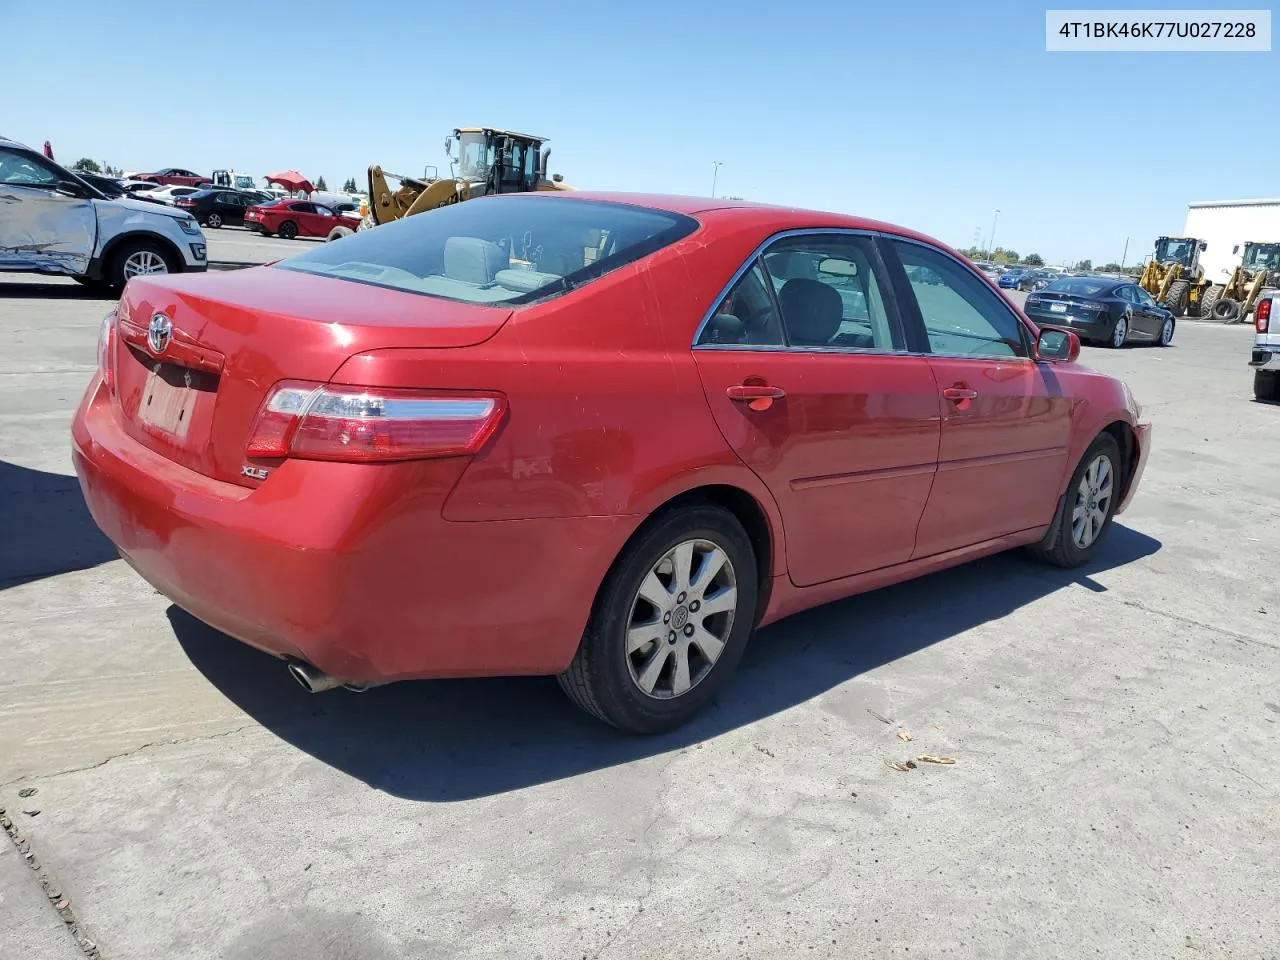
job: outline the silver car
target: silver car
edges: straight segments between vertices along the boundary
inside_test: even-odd
[[[84,283],[120,289],[133,275],[204,271],[208,268],[206,239],[194,218],[182,210],[132,199],[111,198],[42,154],[14,141],[0,138],[0,270],[71,276]]]

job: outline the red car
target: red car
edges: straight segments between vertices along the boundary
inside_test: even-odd
[[[246,211],[244,223],[247,228],[259,231],[266,237],[274,233],[285,239],[293,239],[299,236],[310,237],[328,237],[335,227],[344,226],[354,229],[359,226],[359,217],[339,215],[326,206],[309,201],[292,199],[281,199],[270,203],[251,207]]]
[[[717,694],[757,626],[816,605],[1022,545],[1059,566],[1086,563],[1138,484],[1149,450],[1149,429],[1124,383],[1080,366],[1074,333],[1035,326],[953,250],[914,232],[852,217],[704,199],[548,193],[486,197],[404,219],[265,267],[201,276],[135,277],[103,327],[99,368],[73,421],[74,461],[92,516],[139,573],[182,608],[236,638],[280,657],[310,691],[415,678],[508,674],[557,674],[567,694],[590,713],[623,729],[654,732],[682,723]]]
[[[165,168],[157,172],[136,174],[131,178],[135,180],[148,181],[163,185],[178,186],[211,186],[211,178],[183,168]]]

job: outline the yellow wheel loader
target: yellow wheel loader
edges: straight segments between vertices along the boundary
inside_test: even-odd
[[[1237,323],[1246,321],[1255,308],[1260,292],[1267,287],[1280,287],[1280,243],[1245,242],[1242,260],[1224,286],[1215,285],[1206,293],[1204,302],[1209,305],[1209,312],[1201,314],[1226,323]],[[1233,249],[1233,253],[1240,252],[1238,246]]]
[[[1139,281],[1141,287],[1176,316],[1206,316],[1204,298],[1210,287],[1199,261],[1199,254],[1207,248],[1207,242],[1191,238],[1161,236],[1156,242],[1153,258],[1146,264]]]
[[[369,212],[360,228],[379,225],[424,211],[482,196],[503,193],[569,190],[559,174],[546,176],[550,149],[544,146],[546,138],[493,128],[457,128],[445,142],[445,151],[450,163],[450,177],[437,177],[433,167],[427,167],[422,178],[409,177],[386,172],[376,165],[369,167]],[[391,190],[387,177],[399,181],[399,189]]]

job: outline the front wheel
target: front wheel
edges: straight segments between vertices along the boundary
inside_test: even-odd
[[[1166,318],[1161,328],[1161,332],[1158,341],[1158,345],[1162,347],[1166,347],[1170,345],[1173,339],[1175,324],[1173,318]]]
[[[1167,309],[1176,317],[1187,315],[1189,304],[1191,286],[1190,282],[1181,280],[1171,283],[1165,297],[1161,303]]]
[[[1118,505],[1121,492],[1121,461],[1118,444],[1110,434],[1102,433],[1094,440],[1080,461],[1068,486],[1061,509],[1052,526],[1040,543],[1030,548],[1033,555],[1056,566],[1067,568],[1082,566],[1093,557]]]
[[[693,504],[674,509],[644,527],[624,549],[600,588],[584,635],[569,668],[557,678],[563,690],[580,708],[611,725],[634,733],[656,733],[683,725],[713,700],[735,668],[753,630],[758,589],[756,559],[749,539],[735,516],[712,504]]]
[[[205,225],[213,229],[221,228],[223,224],[223,220],[220,214],[216,213],[209,213],[205,220]]]
[[[122,290],[128,280],[135,276],[140,276],[171,273],[175,271],[175,265],[170,262],[170,255],[153,242],[142,240],[123,243],[114,254],[103,278],[111,289],[117,291]]]

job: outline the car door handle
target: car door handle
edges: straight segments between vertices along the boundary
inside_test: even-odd
[[[728,398],[735,401],[771,400],[784,398],[786,394],[782,388],[763,384],[741,384],[728,386],[725,391]]]
[[[977,391],[960,385],[958,385],[942,389],[942,394],[947,399],[959,403],[975,399],[978,395]]]

